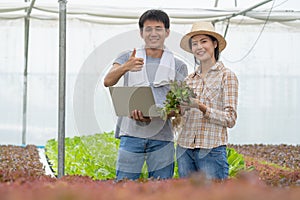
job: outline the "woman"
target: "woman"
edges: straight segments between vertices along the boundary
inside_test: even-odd
[[[226,42],[223,36],[215,32],[213,25],[209,22],[198,22],[193,24],[191,31],[182,38],[180,45],[182,49],[193,54],[197,65],[196,70],[186,78],[187,85],[192,88],[196,94],[196,98],[191,98],[191,103],[187,105],[181,105],[181,109],[186,111],[182,113],[183,117],[183,126],[177,141],[176,155],[178,160],[179,177],[185,177],[194,172],[203,172],[208,179],[225,180],[228,176],[228,164],[227,160],[226,147],[228,139],[227,132],[227,128],[232,128],[235,124],[237,117],[238,89],[238,80],[235,74],[230,70],[224,66],[222,62],[218,61],[220,52],[226,47]]]

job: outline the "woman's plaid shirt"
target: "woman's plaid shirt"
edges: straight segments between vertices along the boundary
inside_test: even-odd
[[[177,142],[180,146],[187,148],[213,148],[222,145],[227,145],[228,138],[227,131],[227,127],[231,128],[234,126],[237,118],[238,90],[238,80],[235,74],[227,68],[225,68],[222,62],[217,62],[208,72],[204,78],[198,73],[191,74],[185,79],[190,88],[193,88],[199,100],[208,107],[204,115],[199,109],[193,108],[185,112],[182,118],[182,129],[178,135]]]

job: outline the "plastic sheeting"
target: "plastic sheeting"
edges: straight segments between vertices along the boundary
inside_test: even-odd
[[[69,19],[75,19],[103,24],[134,24],[140,15],[148,6],[150,5],[142,1],[133,3],[126,0],[113,2],[115,1],[96,1],[92,2],[86,1],[83,5],[81,1],[74,0],[69,2],[68,3],[67,15]],[[196,20],[215,20],[224,17],[230,16],[256,4],[263,2],[262,0],[250,1],[238,1],[237,6],[232,7],[228,1],[224,4],[225,1],[219,1],[221,5],[217,7],[213,7],[213,1],[198,1],[200,8],[195,2],[190,0],[182,2],[182,1],[175,0],[167,6],[167,1],[159,2],[153,1],[150,8],[155,8],[158,6],[166,11],[170,16],[172,23],[177,24],[182,24],[191,23]],[[267,19],[274,22],[285,21],[291,21],[300,20],[300,10],[299,5],[295,6],[296,0],[284,1],[280,1],[272,1],[260,7],[242,14],[243,17],[238,16],[230,22],[233,23],[239,23],[240,19],[242,18],[244,23],[262,23]],[[33,11],[30,17],[34,19],[45,20],[58,20],[58,3],[53,3],[53,1],[45,0],[41,1],[37,0],[34,4]],[[1,0],[3,2],[0,7],[0,19],[13,19],[24,18],[27,14],[23,11],[30,6],[30,2],[11,1]],[[281,4],[292,6],[293,9],[285,9]],[[272,11],[272,15],[269,15],[270,10]],[[162,8],[161,6],[165,4]]]
[[[226,38],[228,45],[226,49],[222,54],[221,60],[237,74],[240,82],[240,91],[237,126],[229,130],[229,143],[273,143],[300,144],[297,126],[300,120],[300,92],[300,73],[299,58],[297,49],[300,43],[300,31],[298,21],[254,24],[244,23],[242,17],[238,23],[230,23]],[[142,42],[137,31],[137,19],[123,19],[132,21],[136,23],[115,24],[95,23],[74,17],[70,17],[67,23],[67,92],[66,137],[98,133],[113,130],[116,119],[107,88],[103,87],[102,81],[105,74],[110,66],[112,59],[122,51],[138,47]],[[44,145],[48,139],[57,138],[58,82],[58,20],[40,20],[33,17],[30,23],[28,74],[27,144]],[[24,54],[24,19],[0,20],[0,135],[0,144],[20,144],[22,133],[22,109]],[[189,23],[171,23],[171,36],[167,40],[167,46],[174,50],[176,55],[188,63],[190,72],[193,70],[193,61],[190,55],[180,50],[179,43],[180,37],[192,27]],[[224,33],[227,24],[220,22],[216,27],[220,33]],[[288,27],[285,23],[289,23]]]

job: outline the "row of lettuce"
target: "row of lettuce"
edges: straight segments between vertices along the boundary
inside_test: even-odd
[[[65,138],[65,174],[70,175],[77,175],[88,176],[95,180],[106,180],[115,178],[115,169],[119,143],[119,139],[116,139],[113,132],[106,132],[92,135],[69,138]],[[235,177],[238,172],[242,170],[246,170],[246,167],[243,155],[239,154],[232,148],[227,148],[227,152],[229,167],[229,177]],[[57,174],[58,160],[58,142],[54,139],[52,139],[47,141],[45,146],[47,159],[50,165],[55,174]],[[146,165],[144,165],[141,176],[141,178],[147,178],[147,172]],[[175,166],[174,178],[178,178],[177,165]]]

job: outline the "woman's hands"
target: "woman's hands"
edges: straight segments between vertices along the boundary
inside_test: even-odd
[[[195,98],[190,98],[190,103],[184,102],[183,101],[180,105],[181,111],[182,116],[186,110],[191,108],[195,108],[198,109],[204,113],[205,113],[207,108],[202,102],[201,103],[199,99]]]
[[[199,108],[200,101],[198,99],[194,98],[190,98],[190,102],[189,103],[187,102],[182,102],[180,103],[180,107],[189,108]]]

